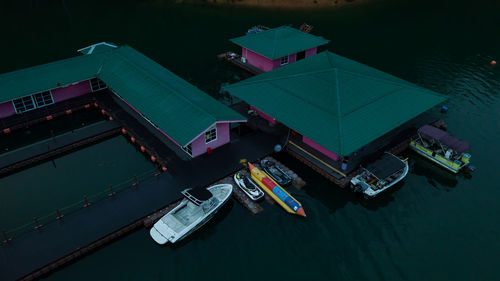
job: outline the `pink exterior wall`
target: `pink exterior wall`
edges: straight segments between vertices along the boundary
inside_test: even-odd
[[[277,68],[282,66],[281,63],[281,58],[275,59],[276,60],[271,60],[261,55],[243,47],[242,50],[242,57],[246,58],[247,62],[252,65],[266,72]],[[306,58],[316,54],[317,52],[317,47],[305,50],[305,56]],[[296,62],[296,53],[289,55],[289,60],[288,64]]]
[[[285,66],[283,65],[281,65],[281,58],[279,58],[273,61],[273,69],[283,66]],[[286,64],[285,65],[287,65],[296,61],[296,54],[293,54],[289,55],[289,62]]]
[[[302,141],[306,144],[325,155],[326,156],[336,161],[340,161],[340,157],[336,154],[328,150],[312,140],[304,136],[303,137]]]
[[[51,90],[54,102],[55,103],[72,98],[83,95],[84,94],[90,93],[92,92],[90,84],[91,83],[87,80],[88,81],[83,81],[76,84],[61,88],[59,88]]]
[[[250,106],[250,109],[255,110],[259,115],[259,116],[268,121],[268,122],[272,124],[276,124],[276,119],[275,119],[272,117],[259,110],[253,106]]]
[[[316,54],[317,52],[317,47],[316,47],[306,50],[305,56],[306,58]]]
[[[15,110],[13,105],[11,101],[7,101],[9,102],[0,103],[0,118],[4,118],[15,114]]]
[[[264,71],[269,71],[273,69],[273,61],[250,50],[245,48],[242,48],[242,57],[246,58],[247,62],[248,63]]]
[[[230,142],[230,123],[216,123],[217,131],[217,139],[207,144],[205,142],[205,132],[191,143],[192,147],[192,158],[196,157],[207,152],[207,148],[214,149]]]

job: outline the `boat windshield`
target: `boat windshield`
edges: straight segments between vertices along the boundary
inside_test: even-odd
[[[203,202],[208,200],[209,199],[213,197],[212,193],[205,188],[196,188],[194,189],[190,189],[182,191],[182,194],[190,201],[198,206],[202,204]]]

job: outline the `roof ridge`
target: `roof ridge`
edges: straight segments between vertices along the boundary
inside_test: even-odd
[[[337,103],[337,117],[339,136],[338,140],[339,144],[339,150],[342,155],[343,153],[343,147],[342,138],[343,134],[342,123],[342,118],[340,102],[341,103],[340,97],[340,93],[338,75],[338,70],[335,68],[334,74],[335,78],[335,85],[336,83],[334,90],[336,95]]]
[[[278,43],[277,36],[278,30],[282,27],[278,27],[280,28],[272,29],[274,31],[273,46],[273,52],[272,56],[275,57],[276,57],[276,47]]]
[[[224,87],[226,89],[236,84],[240,84],[237,86],[241,86],[254,84],[262,82],[267,82],[275,80],[280,80],[284,79],[295,78],[310,75],[308,74],[312,74],[330,72],[334,70],[333,68],[329,68],[329,69],[320,70],[294,74],[290,75],[282,76],[283,77],[266,78],[258,80],[248,81],[242,81],[231,84]],[[259,76],[254,76],[257,77]]]
[[[328,114],[329,115],[331,115],[328,110],[327,110],[322,107],[317,106],[316,104],[312,103],[305,99],[301,97],[296,95],[292,92],[285,88],[281,87],[280,86],[275,84],[271,82],[272,85],[277,88],[281,89],[281,90],[286,92],[298,99],[301,100],[306,103],[311,105],[312,106]]]
[[[398,88],[400,89],[395,89],[389,92],[388,94],[380,96],[373,100],[367,103],[362,104],[362,105],[355,109],[350,111],[350,112],[345,114],[345,116],[346,116],[353,113],[357,111],[363,107],[367,105],[372,104],[382,99],[383,98],[388,97],[393,95],[399,91],[403,90],[403,88]]]
[[[180,97],[181,99],[194,106],[194,107],[210,116],[215,120],[217,121],[218,120],[214,115],[210,113],[206,110],[202,108],[198,105],[192,102],[192,101],[181,94],[179,92],[177,89],[172,87],[168,84],[162,81],[155,75],[151,75],[149,71],[145,70],[142,66],[140,66],[137,64],[132,60],[122,54],[118,53],[115,53],[118,55],[122,58],[127,62],[132,64],[143,73],[148,74],[148,76],[152,78],[159,84],[166,87],[166,88],[170,89],[174,92],[176,96]],[[169,70],[157,63],[153,61],[153,62],[157,64],[165,70],[170,72]],[[152,60],[150,58],[139,52],[137,52],[147,58],[148,60]],[[201,91],[201,90],[196,87],[195,86],[188,83],[190,85],[200,91]],[[172,74],[178,76],[172,72],[171,71]],[[204,93],[202,94],[207,94],[202,91]],[[212,97],[210,96],[210,98],[214,98]],[[178,77],[181,79],[183,78]]]

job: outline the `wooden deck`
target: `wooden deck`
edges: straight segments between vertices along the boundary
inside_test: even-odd
[[[264,72],[264,71],[248,63],[244,62],[243,61],[240,55],[237,54],[233,52],[224,52],[226,53],[219,54],[217,57],[222,60],[224,60],[240,68],[245,70],[254,75],[260,74]]]

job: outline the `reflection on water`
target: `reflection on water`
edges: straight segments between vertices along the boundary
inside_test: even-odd
[[[422,157],[416,153],[412,153],[412,158],[410,164],[410,168],[412,173],[417,175],[426,177],[429,184],[436,188],[440,188],[442,184],[446,189],[455,187],[458,183],[457,179],[458,175],[450,172],[440,167],[428,160]]]
[[[412,168],[405,181],[378,199],[366,201],[347,190],[340,189],[289,156],[277,155],[309,184],[302,189],[288,188],[303,205],[309,217],[301,219],[288,215],[278,206],[263,202],[264,212],[253,217],[239,204],[235,203],[181,245],[171,248],[156,246],[145,230],[137,232],[49,276],[49,280],[85,280],[94,279],[117,280],[195,280],[203,279],[238,280],[272,279],[289,280],[499,280],[498,263],[500,224],[498,219],[500,191],[493,180],[498,177],[498,168],[493,161],[500,151],[497,141],[500,137],[500,66],[490,67],[489,60],[500,60],[500,1],[430,0],[386,0],[340,9],[285,11],[167,4],[163,1],[88,1],[49,2],[16,1],[16,9],[0,17],[9,44],[0,45],[1,72],[70,56],[79,48],[103,40],[129,44],[212,95],[218,96],[220,84],[234,79],[234,68],[216,59],[216,55],[228,50],[239,50],[227,40],[245,33],[248,27],[258,24],[274,26],[307,22],[315,26],[313,32],[331,40],[328,49],[446,95],[449,113],[438,116],[445,120],[451,133],[471,143],[472,163],[479,168],[471,178],[451,175],[425,160],[410,154]]]

